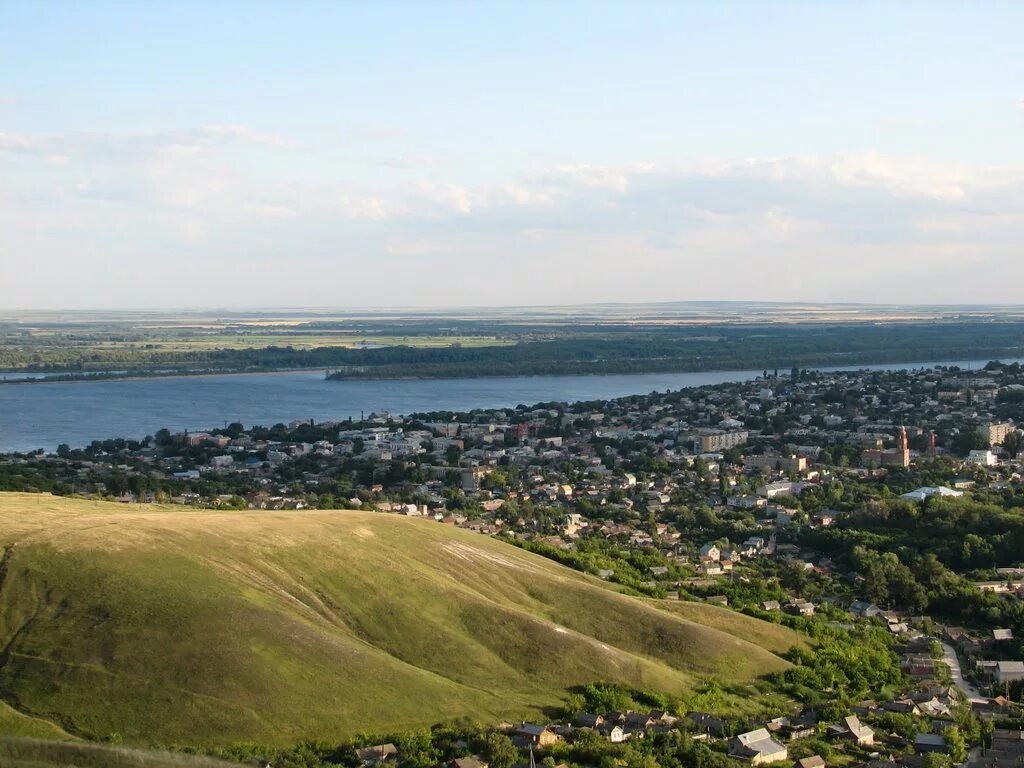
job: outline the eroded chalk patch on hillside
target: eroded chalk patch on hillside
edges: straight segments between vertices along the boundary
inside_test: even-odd
[[[455,541],[442,542],[440,547],[448,553],[466,562],[480,562],[520,570],[538,573],[544,573],[543,569],[534,564],[515,558],[488,551]]]

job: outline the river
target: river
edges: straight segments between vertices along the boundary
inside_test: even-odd
[[[62,442],[78,448],[95,439],[121,437],[138,439],[164,428],[174,431],[216,428],[228,422],[267,425],[299,419],[340,420],[376,411],[404,414],[415,412],[513,406],[548,401],[596,400],[687,387],[753,379],[761,370],[680,373],[488,378],[430,380],[326,381],[322,371],[307,371],[153,378],[149,379],[12,384],[0,385],[0,452],[54,449]],[[978,368],[988,361],[956,361],[952,362],[858,366],[874,370],[898,370],[936,364]]]

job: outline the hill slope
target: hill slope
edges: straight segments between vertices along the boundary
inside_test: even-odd
[[[74,740],[72,736],[61,729],[55,724],[44,719],[30,717],[19,712],[0,700],[0,735],[14,737],[27,737],[43,739]]]
[[[785,628],[758,622],[758,631],[712,610],[684,618],[649,602],[619,594],[598,581],[498,541],[431,522],[360,512],[229,512],[108,504],[20,494],[0,494],[0,697],[23,712],[52,719],[74,734],[100,738],[114,732],[135,743],[222,743],[245,739],[280,742],[307,737],[342,738],[360,731],[391,730],[461,717],[494,722],[560,703],[568,686],[602,678],[681,694],[704,675],[739,682],[786,666],[774,653],[800,641]]]
[[[18,738],[0,738],[0,764],[5,768],[242,768],[236,764],[199,756],[159,752],[141,751],[95,744],[75,743],[60,743]]]

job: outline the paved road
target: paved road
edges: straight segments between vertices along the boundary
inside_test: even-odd
[[[964,679],[962,673],[958,657],[954,648],[945,642],[940,642],[944,653],[943,659],[950,669],[954,683],[965,693],[969,700],[974,701],[988,701],[988,697],[984,696],[975,686]]]

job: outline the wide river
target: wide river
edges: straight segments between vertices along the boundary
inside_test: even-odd
[[[761,370],[680,373],[490,378],[432,380],[326,381],[322,371],[176,377],[106,381],[0,385],[0,452],[55,448],[62,442],[77,448],[95,439],[122,437],[139,439],[164,427],[172,431],[216,428],[228,422],[267,425],[299,419],[339,420],[383,410],[395,414],[442,410],[464,411],[475,408],[504,407],[548,401],[596,400],[701,385],[748,380],[760,375]],[[874,370],[892,370],[942,365],[979,368],[988,361],[956,361],[950,362],[859,366]]]

